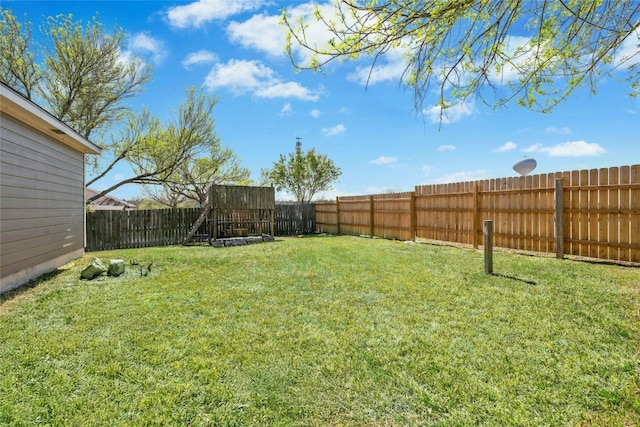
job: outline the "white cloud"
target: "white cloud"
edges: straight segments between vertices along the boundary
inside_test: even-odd
[[[230,22],[227,28],[227,33],[231,42],[237,43],[246,48],[254,49],[275,57],[281,57],[285,56],[285,29],[279,24],[280,20],[280,15],[273,15],[257,14],[243,22]]]
[[[137,33],[130,37],[128,44],[128,48],[131,53],[136,56],[148,57],[155,63],[160,63],[168,55],[164,49],[162,41],[154,38],[145,33]]]
[[[541,151],[541,150],[543,147],[543,145],[539,143],[535,143],[535,144],[521,150],[522,152],[527,153],[531,153]]]
[[[509,141],[507,142],[498,148],[491,151],[498,153],[501,152],[505,152],[513,150],[516,148],[517,148],[517,144],[511,141]]]
[[[364,86],[386,81],[396,81],[401,79],[402,75],[405,70],[407,65],[404,53],[401,49],[394,49],[379,58],[372,70],[371,66],[358,66],[355,71],[347,75],[348,80]]]
[[[320,110],[314,109],[310,112],[311,117],[315,118],[319,118],[322,114]]]
[[[286,29],[280,23],[281,18],[280,14],[272,15],[262,13],[255,15],[243,22],[232,21],[227,28],[227,33],[231,41],[244,47],[261,51],[271,56],[282,57],[286,55],[285,48],[285,41]],[[317,5],[309,2],[286,8],[288,17],[291,23],[295,25],[300,19],[304,22],[307,41],[312,46],[323,46],[331,39],[332,35],[327,29],[325,25],[315,19],[314,12],[316,6],[322,11],[323,16],[333,16],[335,6],[330,1],[323,4]],[[294,44],[291,48],[297,61],[307,64],[312,56],[310,51]],[[222,2],[227,0],[218,0]]]
[[[470,116],[477,111],[473,102],[464,102],[459,104],[456,104],[443,110],[441,106],[435,105],[423,110],[423,114],[433,123],[437,123],[448,124],[460,121],[466,116]]]
[[[558,127],[552,126],[554,127],[549,127],[545,128],[545,132],[548,133],[558,134],[563,135],[567,135],[571,134],[571,129],[567,127]]]
[[[551,157],[571,157],[594,156],[599,156],[605,153],[606,151],[603,147],[596,143],[589,143],[585,141],[574,141],[572,142],[564,142],[551,147],[547,150],[545,149]]]
[[[442,151],[440,152],[448,151],[452,151],[456,150],[456,147],[454,145],[450,145],[446,144],[448,145],[440,145],[437,149],[437,151]]]
[[[370,161],[369,163],[379,165],[389,165],[397,162],[398,158],[397,157],[385,156],[381,156],[376,159]]]
[[[531,39],[527,37],[515,36],[509,36],[506,40],[505,56],[509,57],[510,61],[503,65],[500,69],[489,76],[491,80],[494,84],[507,84],[516,81],[520,76],[519,68],[535,54],[528,47]]]
[[[617,67],[622,65],[626,68],[640,63],[640,50],[638,47],[640,44],[640,28],[636,28],[636,31],[634,32],[624,40],[618,51],[614,54],[613,64]]]
[[[280,112],[280,115],[284,116],[288,116],[292,114],[293,113],[293,109],[290,103],[285,103]]]
[[[506,40],[505,56],[511,59],[498,70],[494,72],[489,76],[492,83],[500,85],[515,82],[520,76],[519,68],[529,68],[526,63],[532,60],[535,56],[544,57],[546,52],[540,52],[539,49],[555,49],[554,45],[543,46],[534,48],[530,46],[531,38],[518,36],[509,36]],[[626,38],[620,47],[615,53],[612,62],[612,67],[618,67],[623,66],[624,69],[640,63],[640,50],[637,48],[640,43],[640,29],[636,29],[630,36]]]
[[[313,200],[324,200],[335,201],[337,197],[351,196],[355,193],[352,191],[347,191],[335,188],[331,188],[330,190],[319,193],[314,196]]]
[[[130,50],[127,50],[119,52],[118,62],[126,66],[133,65],[138,69],[138,72],[143,73],[145,68],[149,66],[146,60],[145,60]]]
[[[352,196],[359,193],[358,192],[341,190],[332,187],[329,190],[320,192],[315,194],[312,200],[317,201],[323,200],[324,201],[335,201],[337,197]],[[285,190],[276,192],[275,197],[277,201],[296,201],[295,196],[291,193]],[[370,194],[368,191],[365,193]]]
[[[255,93],[256,96],[263,98],[295,98],[306,101],[317,101],[320,97],[320,91],[313,91],[303,86],[296,82],[280,82],[274,81],[258,89]]]
[[[236,39],[245,38],[243,45],[248,44],[258,49],[273,55],[279,52],[284,56],[285,34],[284,29],[279,25],[280,15],[273,17],[262,16],[260,19],[265,22],[257,22],[257,18],[240,24],[234,28],[234,35]],[[326,25],[316,19],[314,13],[317,7],[323,16],[330,18],[334,16],[334,1],[327,1],[321,4],[316,4],[309,2],[286,8],[287,17],[292,26],[298,26],[301,20],[305,28],[306,41],[311,46],[321,47],[327,44],[335,35],[328,30]],[[311,51],[298,45],[293,42],[292,52],[297,62],[308,65],[312,55]],[[264,36],[261,40],[251,41],[256,37],[251,34],[254,30],[251,25],[258,26],[263,30]],[[280,46],[276,51],[273,46]],[[348,15],[346,19],[351,19]]]
[[[396,193],[411,191],[414,189],[412,188],[404,188],[400,186],[367,186],[364,192],[365,194],[376,195]]]
[[[434,166],[429,165],[425,165],[422,167],[422,171],[426,177],[432,174],[436,169]]]
[[[606,151],[603,147],[596,143],[589,143],[583,140],[579,141],[563,142],[550,147],[546,147],[539,143],[533,145],[523,150],[523,152],[531,153],[536,152],[545,153],[552,157],[592,157],[599,156],[605,153]]]
[[[339,124],[335,126],[330,128],[323,128],[322,131],[323,135],[328,136],[336,136],[341,134],[345,132],[346,128],[343,124]]]
[[[487,170],[476,170],[474,171],[466,171],[456,172],[444,175],[438,178],[433,181],[435,183],[452,183],[459,182],[472,181],[480,179],[483,179],[487,177]]]
[[[243,93],[256,90],[261,87],[269,84],[275,80],[274,71],[258,61],[248,61],[231,59],[225,64],[216,64],[209,73],[205,79],[205,86],[211,89],[226,87],[232,91],[238,93]]]
[[[265,4],[266,0],[198,0],[188,4],[171,7],[167,10],[166,15],[170,25],[176,28],[182,29],[194,27],[198,28],[207,23],[216,19],[223,20],[239,13],[255,10]]]
[[[226,88],[237,94],[251,93],[257,97],[266,98],[295,98],[307,101],[315,101],[319,99],[322,89],[313,91],[295,82],[282,82],[273,70],[256,60],[249,61],[232,59],[225,64],[216,64],[205,78],[204,86],[211,90]]]
[[[183,67],[188,69],[193,65],[208,64],[212,63],[217,62],[218,58],[216,54],[210,51],[202,49],[202,50],[188,54],[182,62]]]

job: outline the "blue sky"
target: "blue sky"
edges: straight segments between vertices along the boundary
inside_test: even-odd
[[[127,51],[122,53],[142,58],[153,66],[153,78],[142,95],[132,103],[135,110],[145,106],[161,118],[168,120],[184,98],[184,88],[195,85],[220,98],[214,110],[216,130],[223,144],[234,150],[256,180],[262,168],[271,167],[281,153],[293,152],[297,136],[301,138],[305,150],[312,148],[329,156],[343,172],[334,189],[318,196],[328,198],[339,196],[412,190],[415,185],[515,176],[512,165],[526,156],[536,159],[538,166],[534,173],[640,164],[640,97],[629,98],[630,84],[609,78],[599,81],[597,95],[591,95],[587,87],[577,90],[570,99],[547,114],[532,112],[514,105],[494,110],[478,101],[471,101],[452,111],[440,126],[436,108],[437,94],[425,100],[422,110],[415,109],[411,91],[400,86],[400,74],[404,68],[399,55],[388,55],[367,87],[365,81],[368,61],[334,63],[323,73],[295,72],[283,48],[284,32],[278,25],[280,9],[287,8],[295,15],[311,11],[310,3],[300,1],[232,0],[168,1],[2,1],[1,6],[12,10],[20,18],[26,13],[35,30],[45,16],[72,13],[76,19],[88,20],[97,13],[106,28],[122,27],[127,35]],[[132,173],[122,164],[94,187],[105,188]],[[141,193],[140,187],[128,185],[113,192],[115,197],[130,198]],[[629,42],[624,48],[633,53],[638,48]],[[322,38],[321,31],[313,35]]]

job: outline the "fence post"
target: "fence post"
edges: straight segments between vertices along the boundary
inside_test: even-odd
[[[484,273],[488,275],[493,274],[493,220],[485,220],[483,229],[484,239]]]
[[[270,212],[270,229],[271,233],[270,234],[271,236],[275,236],[276,235],[275,224],[275,205],[269,210]]]
[[[336,234],[339,235],[340,235],[340,206],[339,197],[336,197],[336,224],[337,230]]]
[[[211,210],[210,213],[209,236],[209,241],[210,243],[218,238],[217,231],[218,230],[217,223],[218,220],[217,215],[217,210],[214,190],[215,184],[212,184],[209,189],[209,201]]]
[[[374,217],[375,219],[374,210],[374,199],[373,195],[370,195],[369,205],[369,209],[370,233],[369,233],[372,238],[374,237]]]
[[[416,201],[416,196],[415,192],[411,192],[410,210],[411,230],[412,241],[416,241],[417,228],[417,224]]]
[[[563,259],[564,255],[564,232],[563,215],[564,211],[563,194],[563,179],[558,177],[555,181],[555,244],[556,258]]]
[[[478,248],[478,244],[479,238],[478,240],[479,222],[479,194],[478,187],[477,183],[474,183],[473,192],[473,234],[472,238],[473,248],[476,249]]]

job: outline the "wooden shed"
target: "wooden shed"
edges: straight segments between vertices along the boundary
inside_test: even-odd
[[[13,289],[76,258],[84,256],[85,204],[85,154],[99,154],[101,149],[38,106],[0,82],[0,294]]]
[[[256,235],[275,235],[274,227],[275,211],[275,191],[273,187],[235,186],[231,185],[212,185],[209,191],[209,203],[211,208],[210,235],[210,241],[222,237],[230,237]]]

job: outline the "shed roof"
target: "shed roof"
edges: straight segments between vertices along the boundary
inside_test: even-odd
[[[4,115],[10,116],[36,129],[62,144],[70,147],[85,154],[101,154],[100,148],[39,106],[26,98],[5,84],[0,82],[0,113]]]

